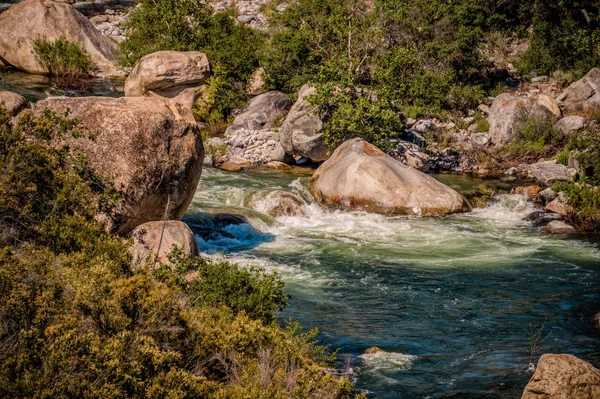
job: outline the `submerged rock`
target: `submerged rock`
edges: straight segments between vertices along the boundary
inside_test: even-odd
[[[171,51],[160,51],[143,56],[136,64],[125,82],[125,95],[129,97],[143,96],[151,91],[161,96],[171,98],[179,94],[185,89],[202,85],[210,77],[210,65],[207,56],[203,53],[196,51],[185,52]]]
[[[169,265],[171,264],[167,256],[177,247],[181,250],[181,255],[185,258],[192,258],[199,255],[198,245],[195,237],[190,229],[184,222],[170,220],[168,221],[158,221],[145,223],[137,227],[132,231],[131,235],[134,240],[134,244],[131,248],[133,258],[132,262],[134,269],[148,264],[152,265],[155,259],[162,264]]]
[[[66,2],[59,2],[47,0],[26,0],[12,6],[6,11],[0,14],[0,58],[16,68],[34,74],[48,74],[48,69],[39,59],[34,49],[36,40],[42,38],[48,41],[52,42],[62,38],[75,43],[88,52],[94,64],[99,70],[99,75],[106,76],[124,75],[113,63],[117,52],[117,45],[112,41],[98,32],[90,21]]]
[[[399,214],[407,215],[438,216],[453,213],[469,211],[471,207],[466,199],[454,190],[422,172],[407,166],[387,155],[379,149],[359,138],[347,141],[337,148],[330,158],[317,170],[313,177],[312,191],[317,201],[331,205],[389,215]]]
[[[377,353],[382,352],[384,352],[384,350],[376,346],[372,346],[374,347],[367,348],[364,353],[364,354],[368,355]]]
[[[306,215],[306,211],[303,202],[294,195],[288,192],[278,190],[276,191],[254,194],[246,204],[248,207],[273,217]]]
[[[128,233],[138,225],[151,221],[162,220],[168,205],[167,219],[180,219],[184,214],[194,195],[201,175],[204,151],[200,134],[196,123],[178,112],[168,101],[156,98],[134,97],[113,98],[99,97],[53,98],[39,102],[36,107],[39,113],[47,107],[61,114],[70,109],[69,118],[80,118],[86,127],[97,134],[95,140],[69,138],[64,141],[65,145],[86,155],[92,169],[102,177],[112,179],[115,187],[122,195],[112,218],[112,229],[119,234]]]
[[[596,399],[600,398],[600,370],[594,368],[591,364],[571,355],[565,354],[545,354],[540,357],[536,370],[530,381],[526,387],[521,399]]]
[[[312,95],[316,93],[316,88],[306,85],[299,90],[298,99],[289,112],[279,131],[281,143],[284,149],[289,155],[305,157],[310,159],[315,162],[323,161],[327,158],[328,150],[322,137],[323,122],[319,115],[320,107],[312,104],[307,99]]]
[[[572,235],[577,233],[574,227],[562,221],[555,220],[550,222],[544,227],[540,229],[540,232],[544,234],[557,235]]]
[[[4,90],[0,90],[0,107],[4,107],[7,111],[10,116],[14,116],[29,105],[28,101],[22,96],[16,93]]]

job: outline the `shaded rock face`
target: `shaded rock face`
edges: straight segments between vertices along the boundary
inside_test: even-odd
[[[160,51],[142,57],[134,67],[125,83],[125,95],[129,97],[143,96],[151,91],[161,96],[171,98],[181,93],[185,89],[202,85],[210,75],[210,65],[207,56],[203,53],[195,51],[190,52]]]
[[[135,228],[131,234],[134,240],[134,244],[131,248],[133,258],[132,262],[134,268],[142,266],[148,263],[152,264],[155,259],[162,264],[170,265],[171,264],[167,256],[174,250],[174,247],[181,249],[181,255],[185,258],[192,258],[199,255],[198,245],[195,237],[191,230],[184,222],[170,220],[168,221],[158,221],[145,223]]]
[[[497,145],[503,145],[508,143],[512,138],[515,128],[526,119],[529,117],[536,117],[558,119],[561,115],[561,111],[556,101],[547,95],[541,94],[534,98],[522,97],[514,96],[508,93],[504,93],[496,97],[491,107],[488,120],[490,125],[489,134],[492,144]]]
[[[540,357],[536,370],[530,381],[526,387],[521,399],[595,399],[600,398],[600,370],[594,368],[591,364],[571,355],[565,354],[546,354]]]
[[[313,177],[312,192],[316,199],[325,204],[389,215],[397,214],[408,215],[437,216],[471,210],[469,203],[463,196],[433,178],[394,159],[372,145],[361,139],[352,139],[342,144],[316,172]]]
[[[100,76],[116,76],[122,74],[112,62],[116,54],[117,48],[116,44],[99,33],[88,19],[77,11],[69,4],[46,0],[26,0],[15,5],[0,15],[0,59],[18,69],[35,74],[47,74],[48,70],[39,60],[34,51],[34,41],[39,38],[43,38],[49,41],[55,41],[62,37],[77,44],[89,53],[94,64],[98,68]]]
[[[249,103],[248,107],[240,114],[235,118],[231,126],[227,129],[227,133],[242,129],[253,130],[271,129],[275,128],[277,124],[283,120],[293,103],[286,94],[278,91],[270,91],[253,98]]]
[[[9,116],[14,116],[29,105],[28,101],[22,96],[16,93],[8,91],[0,90],[0,107],[4,107],[8,112]]]
[[[87,128],[98,134],[96,140],[68,139],[63,143],[87,155],[91,167],[101,176],[112,179],[116,189],[123,195],[114,212],[112,230],[121,234],[127,233],[140,224],[163,219],[168,204],[167,219],[181,219],[192,199],[200,178],[204,153],[201,137],[195,122],[181,115],[171,103],[160,98],[126,97],[122,98],[84,97],[80,98],[54,98],[39,102],[35,108],[40,112],[47,107],[59,113],[71,110],[69,117],[81,119]]]
[[[600,68],[593,68],[581,79],[575,82],[565,89],[557,99],[561,104],[564,111],[570,113],[574,113],[596,107],[600,105]]]
[[[298,94],[298,99],[292,107],[280,129],[281,142],[284,149],[289,155],[306,157],[316,162],[327,160],[328,150],[322,137],[323,122],[319,115],[319,107],[310,103],[307,98],[316,92],[315,88],[305,84],[300,90]]]

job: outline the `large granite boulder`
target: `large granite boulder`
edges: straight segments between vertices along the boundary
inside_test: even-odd
[[[95,140],[67,139],[62,143],[88,156],[90,166],[101,176],[112,179],[116,188],[123,196],[112,215],[112,231],[123,234],[129,232],[140,224],[163,219],[167,208],[166,219],[181,219],[192,199],[200,178],[204,153],[202,141],[197,125],[190,117],[180,113],[172,103],[161,98],[127,97],[122,98],[85,97],[81,98],[52,98],[39,102],[35,108],[39,111],[48,108],[61,113],[70,110],[69,118],[80,118],[88,129],[97,133]]]
[[[515,96],[508,93],[503,93],[495,98],[490,109],[488,121],[490,125],[489,134],[492,144],[497,145],[503,145],[509,143],[516,128],[527,119],[532,117],[558,119],[561,115],[561,111],[557,103],[549,95],[541,94],[534,98]]]
[[[129,97],[143,96],[150,92],[166,97],[172,98],[181,93],[184,89],[200,87],[210,77],[210,65],[207,56],[203,53],[196,51],[187,52],[169,51],[160,51],[143,56],[134,67],[125,83],[125,95]]]
[[[272,129],[277,127],[278,122],[283,121],[293,103],[287,95],[279,91],[270,91],[253,98],[249,103],[247,108],[241,114],[237,115],[232,124],[227,130],[228,134],[240,129],[255,130]]]
[[[289,155],[306,157],[316,162],[324,161],[327,157],[328,151],[327,147],[322,137],[323,122],[319,116],[320,107],[312,104],[307,99],[316,92],[316,88],[306,85],[299,90],[297,101],[292,107],[281,127],[279,131],[281,137],[280,139],[284,149]]]
[[[312,192],[316,199],[325,204],[389,215],[399,214],[409,215],[438,216],[453,213],[469,211],[470,206],[467,200],[454,190],[431,177],[392,158],[376,147],[358,138],[347,141],[337,148],[329,159],[320,166],[313,177]]]
[[[167,221],[158,221],[145,223],[137,227],[132,231],[131,235],[134,241],[131,251],[133,256],[132,263],[135,268],[148,264],[153,264],[155,260],[161,264],[171,265],[168,256],[176,247],[181,250],[181,256],[185,258],[192,258],[199,255],[198,245],[195,237],[192,231],[184,222],[169,220]]]
[[[566,113],[574,113],[600,106],[600,68],[593,68],[581,79],[573,83],[562,92],[557,99]]]
[[[35,74],[45,74],[49,72],[47,68],[39,59],[34,50],[34,43],[36,39],[42,38],[49,41],[55,41],[62,38],[75,43],[88,52],[94,64],[98,69],[98,75],[105,76],[123,75],[112,61],[116,57],[117,46],[114,42],[99,33],[88,19],[67,3],[48,0],[26,0],[12,6],[6,11],[0,14],[0,59],[6,63],[18,69]]]
[[[546,354],[540,357],[536,370],[524,391],[521,399],[595,399],[600,398],[600,370],[594,368],[591,364],[571,355],[565,354]]]
[[[0,90],[0,107],[4,107],[7,111],[10,116],[14,116],[23,109],[29,105],[28,101],[22,96],[16,93],[4,90]]]

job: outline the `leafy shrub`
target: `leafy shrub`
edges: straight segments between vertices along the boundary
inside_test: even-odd
[[[579,182],[562,182],[554,185],[553,188],[556,192],[564,192],[568,197],[569,204],[575,209],[576,213],[573,222],[584,231],[596,232],[600,232],[600,187],[594,186]]]
[[[323,136],[326,144],[332,150],[345,141],[355,137],[359,137],[374,144],[385,151],[393,149],[393,143],[390,139],[398,139],[405,127],[399,110],[392,104],[385,100],[356,88],[343,90],[320,87],[315,98],[309,99],[321,105],[325,109],[321,112],[326,114]]]
[[[49,111],[37,116],[27,115],[14,126],[4,110],[0,110],[0,163],[3,173],[0,179],[0,366],[0,397],[22,398],[39,397],[116,398],[200,398],[329,397],[343,399],[355,396],[351,383],[322,370],[334,360],[325,347],[317,345],[314,332],[302,333],[295,323],[283,329],[273,322],[274,313],[285,305],[287,298],[279,277],[255,270],[246,270],[225,262],[209,262],[200,258],[183,260],[176,251],[170,258],[178,266],[173,270],[162,266],[154,273],[131,269],[130,243],[108,233],[95,216],[108,187],[100,185],[101,180],[87,169],[85,159],[56,146],[54,141],[69,134],[83,140],[94,139],[78,121],[71,121]]]
[[[94,67],[90,55],[76,43],[70,42],[63,37],[53,42],[50,42],[44,39],[36,39],[34,42],[34,51],[44,66],[48,69],[51,80],[60,88],[77,88],[83,85],[83,79],[87,78]]]
[[[490,125],[487,119],[483,118],[480,118],[476,120],[477,131],[480,132],[488,132],[490,128]]]
[[[600,128],[593,126],[592,127],[573,135],[567,146],[568,149],[576,152],[576,158],[579,164],[579,168],[583,173],[582,180],[591,184],[600,186]]]
[[[586,0],[577,2],[552,0],[554,1],[532,1],[533,21],[533,28],[530,38],[530,46],[518,68],[525,72],[535,71],[539,74],[549,74],[557,70],[569,71],[576,70],[578,76],[582,76],[591,68],[597,65],[599,60],[597,49],[600,42],[600,37],[598,13],[599,7],[596,1]]]
[[[515,128],[511,142],[502,148],[501,151],[506,153],[519,155],[528,154],[542,155],[547,154],[553,155],[561,144],[563,144],[564,137],[560,129],[556,128],[552,119],[541,116],[524,116],[524,122],[518,123]]]

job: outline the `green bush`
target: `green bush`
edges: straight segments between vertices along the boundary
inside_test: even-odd
[[[554,185],[553,188],[556,192],[564,192],[568,198],[568,202],[576,211],[573,221],[581,230],[592,232],[600,232],[600,187],[594,186],[579,182],[562,182]]]
[[[554,121],[550,118],[542,116],[523,116],[524,120],[516,125],[511,142],[503,147],[501,151],[506,153],[518,155],[523,155],[527,154],[540,156],[545,155],[554,155],[562,144],[564,140],[563,133],[554,125]]]
[[[302,333],[294,323],[283,329],[273,321],[274,313],[286,305],[287,298],[280,277],[255,270],[241,269],[230,263],[183,259],[177,251],[170,256],[176,268],[161,267],[155,272],[131,269],[130,242],[108,233],[94,217],[113,191],[87,168],[85,158],[55,144],[67,135],[83,140],[95,139],[78,121],[72,121],[48,111],[36,116],[28,113],[14,126],[4,110],[0,110],[0,165],[3,171],[0,181],[0,359],[0,397],[20,398],[43,397],[110,398],[219,398],[312,397],[350,398],[356,395],[349,381],[323,371],[335,358],[315,341],[315,332]]]
[[[525,73],[532,71],[542,74],[550,74],[555,71],[560,70],[566,71],[575,70],[578,76],[585,74],[589,69],[598,65],[599,58],[598,47],[600,43],[600,35],[599,4],[595,1],[588,0],[580,1],[560,1],[556,0],[546,1],[532,1],[533,21],[533,28],[530,38],[530,46],[518,67]]]
[[[87,78],[94,67],[90,55],[76,43],[70,42],[63,37],[53,42],[48,41],[45,39],[36,39],[34,42],[34,50],[41,63],[48,69],[50,77],[55,84],[62,88],[67,88],[80,87],[82,84],[82,79]]]
[[[356,88],[342,90],[322,86],[317,89],[317,94],[309,100],[321,105],[322,113],[326,115],[323,134],[324,141],[332,150],[345,141],[355,137],[360,137],[386,151],[393,149],[393,143],[390,139],[398,139],[405,127],[402,119],[401,112],[392,104],[360,89]]]

